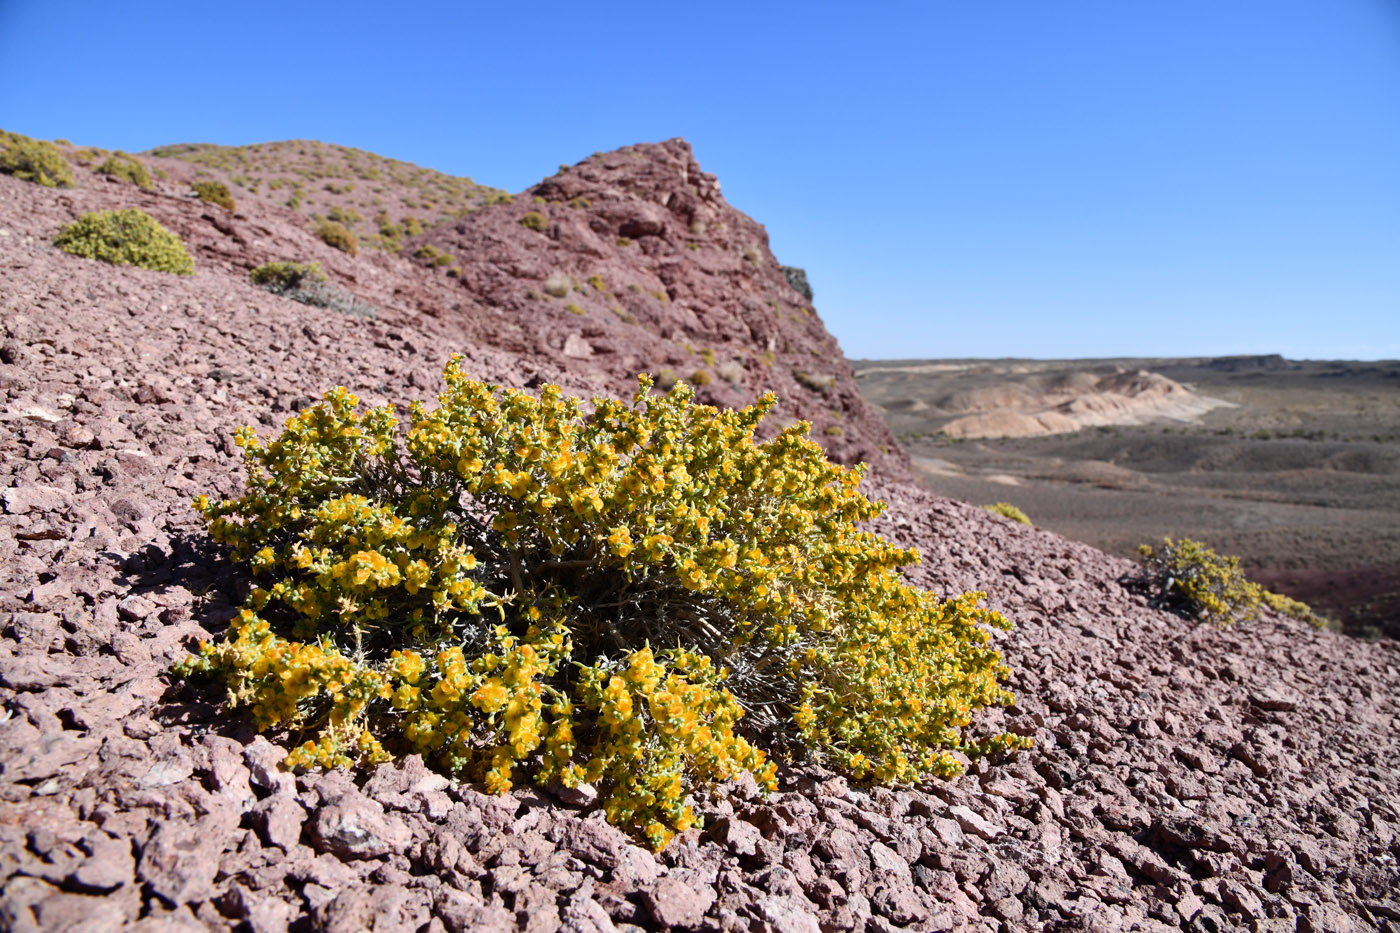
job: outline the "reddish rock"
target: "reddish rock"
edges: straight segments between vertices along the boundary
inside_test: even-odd
[[[648,910],[655,921],[666,928],[694,929],[699,926],[705,914],[716,899],[715,891],[708,889],[699,890],[675,878],[663,877],[650,886],[643,895]]]

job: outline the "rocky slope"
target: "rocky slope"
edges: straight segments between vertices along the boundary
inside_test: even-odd
[[[915,579],[943,593],[979,588],[1018,625],[1000,639],[1019,704],[978,724],[1034,736],[1035,748],[953,780],[893,791],[853,786],[836,774],[790,769],[769,798],[740,780],[701,802],[709,820],[654,857],[584,807],[529,790],[491,798],[403,759],[370,775],[289,774],[277,767],[284,752],[217,709],[218,692],[171,682],[167,666],[229,619],[244,583],[209,543],[187,502],[197,492],[233,493],[241,480],[231,432],[246,423],[267,431],[330,384],[345,384],[373,401],[431,395],[448,351],[464,351],[474,374],[512,386],[559,380],[575,391],[622,392],[636,363],[692,361],[671,349],[688,340],[745,361],[742,380],[711,384],[720,401],[772,386],[785,390],[787,416],[844,406],[843,456],[892,442],[852,389],[847,368],[816,319],[797,312],[757,227],[722,203],[681,142],[598,156],[529,192],[422,235],[461,264],[459,278],[406,254],[370,253],[353,259],[319,243],[291,210],[250,198],[230,217],[185,196],[174,162],[153,193],[80,172],[77,189],[52,191],[0,175],[0,701],[0,928],[19,930],[596,931],[667,928],[723,931],[948,930],[1385,930],[1399,925],[1400,653],[1393,642],[1359,643],[1276,617],[1222,631],[1153,611],[1118,583],[1127,563],[907,484],[897,450],[879,462],[872,490],[891,502],[878,530],[926,555]],[[145,208],[190,243],[199,273],[189,279],[83,261],[47,245],[59,227],[82,211],[121,205]],[[296,304],[247,285],[247,269],[267,259],[320,259],[340,284],[381,309],[373,321]],[[667,293],[632,324],[602,306],[631,283]],[[605,285],[548,302],[528,296],[555,272]],[[746,299],[778,301],[774,349],[747,316]],[[826,391],[797,381],[798,362],[825,348]],[[726,225],[711,244],[683,246],[698,213]],[[520,226],[536,195],[547,199],[545,231]],[[593,349],[587,357],[565,353],[571,332]],[[755,243],[760,262],[730,254]]]

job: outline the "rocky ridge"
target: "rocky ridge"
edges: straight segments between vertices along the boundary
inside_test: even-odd
[[[532,789],[492,798],[404,759],[366,776],[282,771],[283,751],[218,709],[218,692],[170,681],[167,666],[230,618],[246,584],[208,543],[188,502],[195,493],[232,494],[241,480],[231,432],[246,423],[267,431],[330,384],[345,384],[373,402],[431,395],[449,350],[464,351],[475,376],[520,387],[556,380],[574,391],[622,391],[627,353],[571,357],[545,344],[500,345],[484,337],[507,312],[554,320],[555,306],[488,282],[489,263],[456,279],[397,255],[343,256],[313,239],[297,216],[255,201],[226,217],[170,188],[149,193],[81,173],[77,189],[53,192],[0,175],[0,578],[0,927],[17,930],[598,931],[671,928],[715,931],[958,930],[1387,930],[1399,925],[1400,653],[1393,642],[1359,643],[1276,616],[1223,631],[1156,612],[1118,583],[1128,563],[908,484],[896,455],[877,468],[871,491],[891,503],[877,530],[925,554],[914,580],[945,594],[980,588],[1017,626],[999,638],[1019,704],[978,721],[1035,737],[1032,751],[978,765],[964,778],[898,790],[867,789],[820,770],[787,769],[775,795],[735,781],[700,802],[708,820],[654,857],[586,807]],[[78,260],[47,245],[59,226],[81,211],[120,206],[145,208],[190,243],[199,273],[189,279]],[[246,269],[270,258],[321,259],[337,280],[381,309],[374,321],[295,304],[247,285]],[[625,272],[677,289],[652,322],[690,335],[688,318],[663,312],[686,301],[703,318],[702,281],[727,294],[727,314],[743,316],[743,267],[681,270],[635,237]],[[471,225],[423,235],[465,253],[488,234],[553,238],[519,224],[532,194]],[[578,170],[592,206],[550,208],[587,227],[645,182],[601,182]],[[556,248],[536,271],[577,275],[608,259]],[[675,144],[664,144],[658,175],[692,171]],[[605,173],[646,160],[612,153],[595,167]],[[815,325],[786,339],[822,343]],[[684,211],[660,219],[674,238]]]

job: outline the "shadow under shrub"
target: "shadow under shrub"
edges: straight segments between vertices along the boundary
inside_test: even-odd
[[[147,269],[183,275],[194,274],[193,261],[179,236],[163,227],[151,216],[137,209],[85,213],[76,221],[64,227],[54,240],[55,246],[68,253],[117,265],[132,265]]]
[[[737,412],[696,405],[688,386],[656,397],[646,376],[631,403],[595,398],[593,415],[552,385],[537,397],[469,380],[453,359],[435,409],[414,402],[405,437],[390,407],[360,412],[357,398],[339,387],[289,421],[281,436],[265,444],[248,428],[237,435],[249,468],[248,490],[240,500],[196,500],[213,536],[249,565],[258,585],[227,635],[181,669],[225,677],[231,705],[249,707],[259,728],[285,730],[295,743],[291,766],[369,765],[401,752],[418,752],[447,770],[502,792],[518,780],[596,785],[609,820],[639,830],[655,848],[697,821],[687,799],[696,786],[747,770],[771,787],[775,770],[769,754],[816,759],[887,784],[961,772],[960,757],[1029,744],[1005,733],[978,744],[962,734],[978,708],[1013,702],[999,682],[1007,673],[986,629],[1009,624],[970,593],[946,602],[906,583],[899,570],[919,557],[857,527],[884,509],[857,491],[862,472],[830,463],[800,423],[759,445],[752,435],[775,398]]]

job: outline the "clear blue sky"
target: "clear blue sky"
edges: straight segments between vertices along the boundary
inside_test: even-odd
[[[346,144],[517,190],[596,150],[684,135],[733,204],[766,225],[779,261],[807,267],[822,314],[850,357],[1190,355],[1277,352],[1300,358],[1400,358],[1400,4],[1392,0],[1126,0],[1034,2],[608,4],[144,3],[125,8],[107,3],[0,0],[0,128],[133,151],[173,142],[243,143],[305,137]]]

